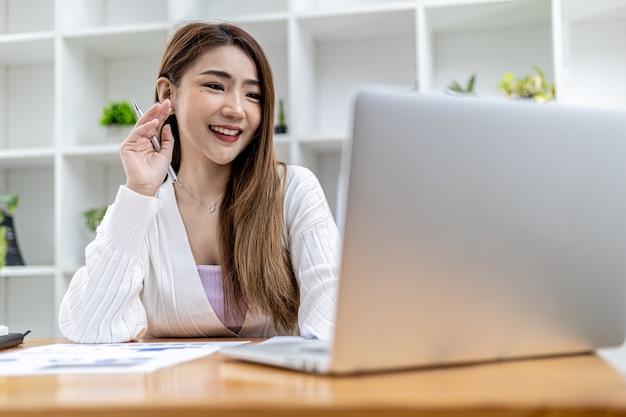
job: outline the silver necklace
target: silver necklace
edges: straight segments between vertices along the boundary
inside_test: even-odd
[[[188,190],[186,188],[183,184],[178,178],[175,182],[179,184],[186,193],[202,207],[207,209],[208,212],[211,213],[215,212],[217,204],[220,202],[223,196],[219,198],[216,202],[211,205],[207,206],[203,203]]]

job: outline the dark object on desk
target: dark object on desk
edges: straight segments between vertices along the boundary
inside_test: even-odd
[[[0,349],[8,348],[12,347],[17,346],[23,343],[24,337],[30,333],[30,330],[23,333],[10,333],[4,336],[0,336]]]

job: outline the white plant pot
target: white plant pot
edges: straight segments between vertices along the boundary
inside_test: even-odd
[[[111,125],[106,127],[106,139],[105,139],[107,143],[122,143],[132,131],[133,127],[132,125]]]

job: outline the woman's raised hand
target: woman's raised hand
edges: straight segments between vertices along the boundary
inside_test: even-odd
[[[154,196],[158,188],[162,183],[166,175],[172,158],[174,139],[169,125],[163,126],[170,114],[171,100],[167,99],[162,103],[155,103],[137,122],[133,130],[119,148],[120,155],[127,179],[126,186],[130,189],[138,193],[149,196]],[[159,137],[160,131],[160,151],[158,152],[154,147],[151,140],[153,133]]]

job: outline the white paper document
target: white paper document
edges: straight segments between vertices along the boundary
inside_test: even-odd
[[[15,376],[65,374],[108,374],[131,373],[149,373],[165,367],[192,360],[215,353],[222,347],[229,347],[245,343],[246,342],[163,342],[141,343],[93,344],[54,344],[7,352],[0,354],[0,376]]]
[[[286,343],[299,342],[311,340],[319,340],[303,336],[274,336],[260,343],[261,344],[265,344]]]
[[[626,378],[626,344],[620,347],[614,348],[608,348],[598,349],[596,352],[597,354],[619,372],[620,372],[623,377]]]

